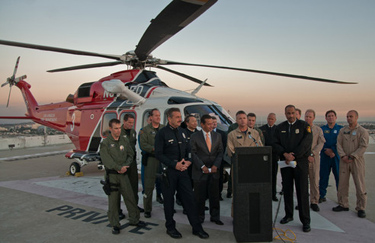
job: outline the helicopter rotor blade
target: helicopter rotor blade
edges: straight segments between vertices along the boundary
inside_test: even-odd
[[[158,65],[180,65],[195,66],[202,67],[215,68],[233,70],[240,71],[257,73],[264,74],[279,76],[293,78],[299,79],[303,79],[315,81],[332,83],[339,84],[357,84],[357,82],[350,82],[335,80],[326,79],[314,77],[299,75],[290,74],[286,73],[282,73],[266,71],[251,69],[239,68],[223,66],[211,65],[201,64],[187,63],[172,61],[165,60],[161,60],[160,64]]]
[[[68,67],[56,69],[46,71],[48,72],[52,72],[50,73],[57,72],[70,71],[75,70],[86,69],[99,67],[112,66],[124,63],[120,61],[117,61],[113,62],[106,62],[100,63],[90,64],[75,66]]]
[[[174,0],[166,7],[159,14],[155,19],[151,20],[151,23],[140,40],[135,50],[135,52],[140,61],[145,61],[150,53],[159,46],[174,35],[193,21],[203,13],[215,3],[218,1],[216,0],[202,0],[198,1],[194,0]]]
[[[8,108],[10,99],[12,87],[14,85],[10,85],[10,87],[8,97],[6,108],[7,106]]]
[[[80,55],[87,56],[100,57],[112,59],[116,60],[120,60],[120,55],[103,54],[91,52],[76,50],[61,48],[48,46],[40,45],[25,43],[16,42],[12,41],[0,40],[0,44],[4,45],[20,47],[39,50],[57,52],[69,54]]]
[[[17,59],[13,74],[11,78],[12,79],[13,79],[14,81],[15,77],[17,71],[20,58],[20,55]]]
[[[157,66],[155,67],[172,73],[187,79],[199,84],[205,83],[204,84],[204,86],[208,86],[212,87],[212,85],[211,85],[191,76],[185,74],[177,71],[166,68],[162,66]]]

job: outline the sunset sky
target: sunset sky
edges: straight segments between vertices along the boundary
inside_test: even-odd
[[[269,112],[275,112],[279,122],[285,119],[283,112],[284,106],[291,103],[304,110],[311,108],[317,112],[317,120],[324,120],[324,112],[331,109],[337,110],[339,121],[345,121],[346,112],[351,109],[359,110],[360,121],[375,121],[375,1],[371,0],[292,0],[235,0],[220,0],[196,20],[153,52],[154,56],[162,59],[186,62],[238,67],[288,73],[354,82],[359,82],[354,85],[340,85],[241,72],[206,68],[175,66],[167,66],[203,80],[207,78],[212,88],[205,87],[196,95],[218,102],[233,116],[238,109],[256,113],[259,121],[264,120]],[[109,54],[122,54],[133,49],[152,20],[171,0],[112,0],[108,1],[90,0],[63,0],[59,1],[43,0],[0,0],[0,39]],[[74,93],[80,84],[97,80],[111,73],[125,69],[125,65],[58,73],[47,73],[46,70],[69,66],[108,61],[102,58],[86,57],[5,46],[0,46],[0,83],[12,75],[17,56],[22,56],[17,75],[28,75],[27,82],[31,84],[33,93],[40,104],[63,101],[69,93]],[[13,86],[9,109],[5,108],[9,90],[8,86],[0,88],[0,115],[23,115],[26,110],[20,91]],[[182,90],[193,90],[197,85],[161,70],[155,70],[160,78],[170,86]]]

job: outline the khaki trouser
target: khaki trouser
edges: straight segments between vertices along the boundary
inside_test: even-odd
[[[149,157],[147,161],[147,166],[144,166],[144,190],[143,201],[144,211],[148,213],[152,211],[152,204],[153,192],[155,185],[156,175],[159,171],[160,166],[160,162],[155,158],[153,157]]]
[[[359,160],[355,159],[353,163],[346,163],[341,160],[340,162],[339,175],[339,184],[337,196],[338,196],[338,203],[343,207],[348,208],[349,206],[348,198],[349,190],[349,182],[350,172],[352,175],[353,179],[356,189],[356,198],[357,196],[356,210],[365,210],[367,201],[367,195],[365,185],[365,164],[364,160]]]
[[[314,162],[312,163],[309,162],[309,173],[310,193],[310,203],[313,204],[318,204],[319,200],[319,196],[320,196],[319,192],[319,188],[320,168],[320,158],[319,154],[317,157],[315,154],[314,158]]]
[[[140,214],[134,196],[133,192],[128,175],[118,174],[109,174],[109,179],[111,184],[119,184],[119,187],[111,186],[111,188],[118,188],[118,191],[112,191],[108,198],[108,219],[112,227],[120,227],[119,218],[119,205],[118,203],[120,199],[120,195],[123,196],[128,213],[129,217],[129,224],[136,224],[139,222]]]

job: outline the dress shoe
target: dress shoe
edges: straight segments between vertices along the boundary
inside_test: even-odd
[[[116,234],[116,235],[120,233],[120,228],[118,227],[113,227],[112,230],[112,234]]]
[[[198,237],[202,239],[206,239],[209,238],[208,232],[207,234],[204,230],[200,230],[202,231],[194,232],[193,230],[193,235],[197,235]]]
[[[277,197],[275,196],[273,196],[272,199],[272,201],[276,201],[275,202],[279,201]]]
[[[223,201],[223,199],[220,193],[219,200],[222,201]]]
[[[157,195],[156,201],[160,203],[161,204],[165,203],[164,202],[164,201],[161,195]]]
[[[310,232],[311,230],[310,224],[304,224],[302,230],[303,228],[303,232]]]
[[[318,205],[319,204],[311,204],[310,206],[313,211],[318,212],[320,211],[320,209]]]
[[[145,212],[144,215],[145,218],[151,218],[151,212]]]
[[[205,211],[208,211],[209,209],[209,207],[205,206]]]
[[[232,198],[232,193],[228,192],[226,196],[228,198]]]
[[[119,220],[125,219],[127,217],[121,212],[119,215]]]
[[[173,238],[177,239],[182,238],[182,236],[180,232],[175,229],[171,229],[173,230],[167,230],[166,233]]]
[[[293,218],[285,216],[283,219],[281,219],[280,223],[282,224],[286,224],[291,221],[293,221]]]
[[[216,220],[212,219],[209,221],[213,222],[218,225],[224,225],[224,223],[220,220]]]
[[[138,223],[134,224],[130,224],[131,226],[144,227],[146,226],[146,223],[143,221],[139,221]]]
[[[349,211],[349,208],[341,207],[343,206],[339,205],[331,209],[334,211],[337,212],[345,211]]]
[[[319,203],[326,202],[326,198],[324,196],[323,198],[319,198]]]
[[[184,208],[183,210],[183,214],[186,215],[187,215],[187,212]]]
[[[139,212],[144,212],[144,209],[138,206]]]
[[[299,206],[297,204],[295,207],[295,210],[299,210]]]
[[[363,218],[367,217],[366,216],[366,214],[364,210],[358,210],[358,217]]]

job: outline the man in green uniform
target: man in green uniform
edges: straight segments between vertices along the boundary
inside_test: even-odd
[[[140,215],[134,196],[127,171],[131,165],[134,155],[133,151],[130,146],[129,141],[121,136],[121,122],[117,119],[111,119],[109,125],[110,133],[107,138],[102,141],[100,148],[100,153],[101,159],[106,169],[106,176],[110,179],[106,181],[109,183],[111,189],[108,198],[108,218],[111,225],[113,234],[119,234],[120,230],[119,215],[119,206],[118,202],[120,199],[120,193],[123,197],[129,214],[129,219],[130,225],[140,227],[146,226],[145,222],[139,221]]]
[[[143,194],[144,215],[147,219],[151,217],[153,192],[155,184],[156,177],[156,173],[160,173],[160,165],[159,161],[155,157],[155,153],[154,149],[155,137],[160,128],[164,127],[164,125],[160,124],[160,111],[157,109],[153,109],[149,112],[151,123],[144,127],[140,132],[140,147],[143,152],[143,156],[146,156],[143,163],[144,167],[144,196]]]
[[[134,125],[135,119],[134,115],[130,114],[125,114],[124,117],[124,121],[123,125],[121,129],[121,136],[127,139],[128,139],[129,142],[134,154],[133,159],[131,165],[128,170],[128,174],[130,182],[134,195],[137,206],[138,204],[139,199],[138,194],[138,172],[136,160],[136,150],[135,145],[136,147],[137,138],[136,131],[133,129]],[[140,208],[138,205],[138,208],[140,212],[144,212],[143,208]]]

